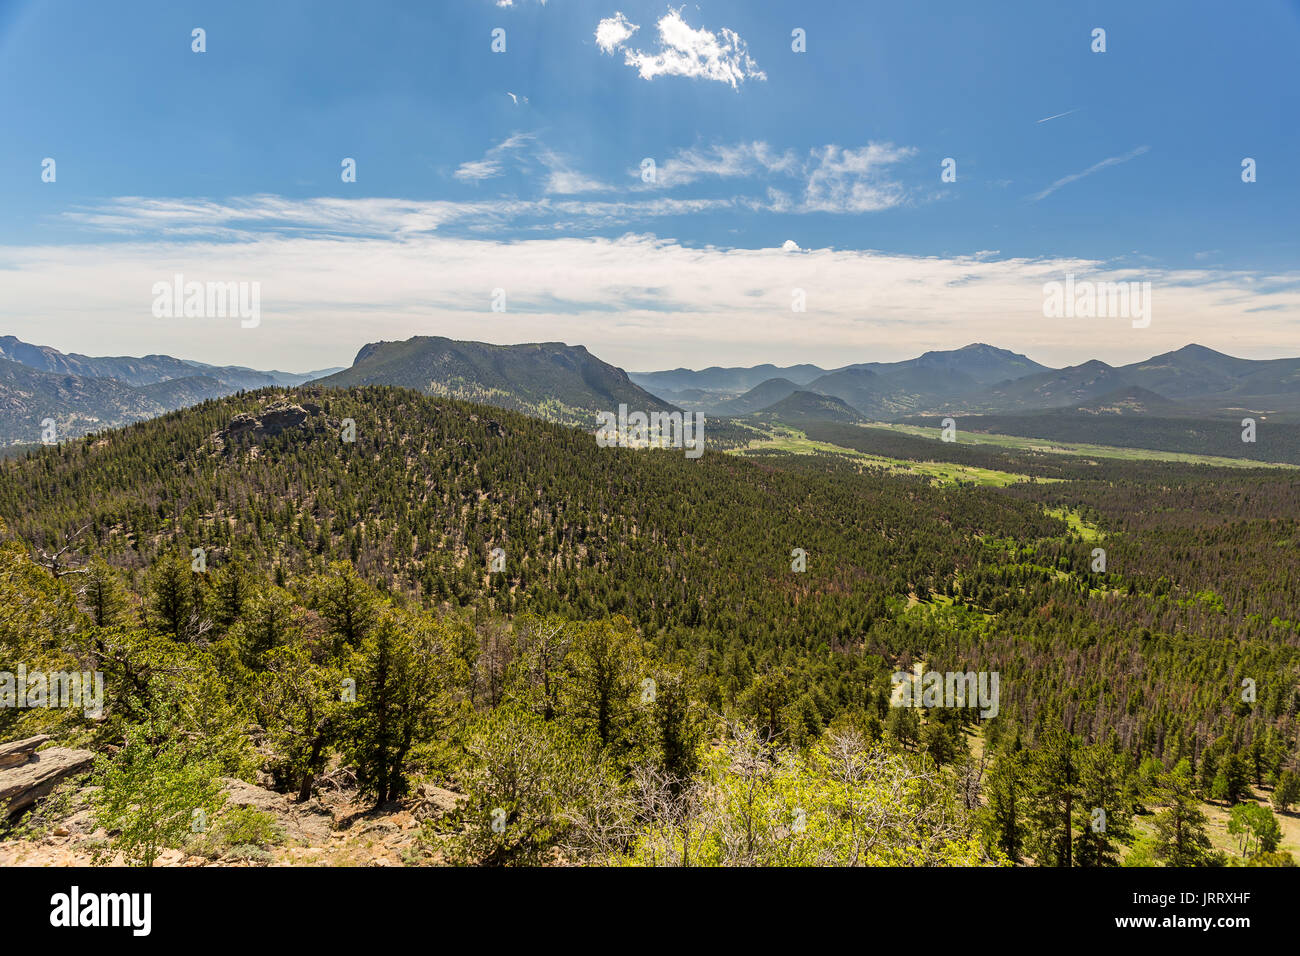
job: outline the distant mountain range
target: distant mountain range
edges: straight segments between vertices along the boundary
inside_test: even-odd
[[[983,344],[974,344],[953,351],[929,351],[916,358],[892,363],[861,363],[830,370],[809,364],[782,368],[766,364],[749,368],[711,368],[696,372],[684,369],[630,374],[631,380],[661,397],[691,409],[725,415],[757,410],[751,407],[762,396],[771,394],[779,401],[797,387],[840,398],[862,414],[879,419],[914,413],[978,390],[982,386],[1018,378],[1048,369],[1022,355]]]
[[[60,439],[118,426],[245,389],[295,386],[310,381],[325,387],[385,385],[506,408],[564,424],[592,429],[597,411],[615,411],[621,403],[638,412],[693,410],[712,418],[805,422],[914,421],[940,414],[1004,419],[1020,431],[1054,435],[1099,433],[1087,420],[1214,420],[1249,414],[1274,422],[1300,422],[1300,359],[1245,360],[1194,345],[1118,368],[1096,360],[1055,370],[1014,352],[984,344],[927,353],[907,361],[858,363],[831,370],[805,365],[628,373],[595,357],[583,347],[554,342],[502,346],[427,336],[364,345],[349,368],[301,374],[206,364],[167,356],[97,357],[66,353],[0,336],[0,444],[39,442],[44,419],[53,418]]]
[[[27,444],[42,441],[45,419],[53,419],[56,437],[60,440],[145,419],[214,398],[268,386],[294,386],[337,370],[333,368],[304,374],[261,370],[232,366],[218,366],[161,355],[138,357],[92,357],[27,343],[11,335],[0,337],[0,445]]]
[[[1273,416],[1275,420],[1300,421],[1300,359],[1250,360],[1231,357],[1196,344],[1118,368],[1096,360],[1061,369],[1048,368],[1019,354],[980,343],[945,352],[928,352],[915,359],[891,363],[860,363],[829,371],[810,366],[794,366],[736,393],[735,387],[775,368],[767,364],[750,369],[707,369],[693,374],[683,370],[631,374],[631,380],[690,409],[728,418],[761,412],[800,389],[838,398],[859,413],[873,420],[897,420],[931,414],[1035,414],[1073,410],[1084,415],[1152,414],[1167,417],[1229,417],[1243,413]],[[673,392],[667,385],[690,382],[690,390]]]
[[[674,411],[677,407],[634,384],[623,370],[599,360],[582,346],[571,346],[556,342],[502,346],[437,337],[418,336],[401,342],[376,342],[362,347],[351,367],[318,380],[315,384],[331,387],[382,385],[408,387],[427,394],[499,406],[561,423],[594,428],[594,414],[599,411],[615,411],[622,402],[637,411]]]
[[[264,371],[238,366],[219,366],[157,354],[140,357],[92,357],[75,353],[63,353],[53,348],[26,343],[13,336],[2,336],[0,340],[0,357],[41,371],[78,376],[84,378],[108,378],[130,385],[142,386],[199,375],[208,376],[233,391],[255,389],[271,385],[294,386],[340,370],[336,367],[304,373],[292,373],[275,370]]]

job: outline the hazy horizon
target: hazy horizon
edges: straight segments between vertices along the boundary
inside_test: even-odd
[[[1021,355],[1049,368],[1060,369],[1077,366],[1096,359],[1114,367],[1119,367],[1194,345],[1201,346],[1235,358],[1262,360],[1300,358],[1300,347],[1292,354],[1262,355],[1246,355],[1198,342],[1187,342],[1174,348],[1122,360],[1113,360],[1101,355],[1090,355],[1065,363],[1047,361],[1011,345],[975,340],[940,349],[921,349],[914,352],[857,358],[844,362],[842,354],[833,363],[808,360],[770,359],[742,362],[711,361],[691,366],[667,365],[632,367],[613,361],[584,342],[541,339],[522,341],[492,341],[486,338],[453,338],[453,341],[474,342],[498,346],[509,346],[557,342],[570,347],[584,346],[596,358],[618,367],[630,374],[641,375],[680,370],[700,371],[710,368],[749,368],[766,365],[782,368],[801,365],[815,365],[830,371],[848,366],[876,362],[889,363],[915,358],[929,351],[951,351],[975,345],[985,345]],[[177,351],[164,350],[138,354],[85,352],[78,349],[61,348],[48,341],[35,341],[15,336],[29,345],[52,347],[65,354],[77,354],[92,358],[144,358],[150,355],[164,355],[181,360],[215,366],[237,366],[259,371],[271,371],[289,374],[302,374],[334,368],[350,368],[359,350],[371,342],[360,343],[345,360],[303,367],[291,367],[215,361],[209,358],[200,358]],[[414,332],[402,339],[376,339],[372,341],[404,341],[413,337],[453,337],[430,332]],[[0,330],[0,336],[13,334]]]

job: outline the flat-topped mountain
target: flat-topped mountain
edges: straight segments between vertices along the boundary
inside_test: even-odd
[[[598,359],[582,347],[553,342],[505,346],[454,340],[442,337],[418,336],[403,341],[370,343],[361,349],[351,367],[316,381],[325,387],[350,387],[362,385],[389,385],[415,389],[428,395],[456,398],[510,409],[566,424],[594,427],[595,412],[616,410],[621,403],[636,411],[672,411],[677,407],[636,386],[623,370]]]

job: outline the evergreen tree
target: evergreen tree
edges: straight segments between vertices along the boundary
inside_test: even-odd
[[[1211,858],[1211,843],[1205,830],[1206,816],[1199,806],[1193,790],[1192,774],[1188,761],[1182,760],[1171,770],[1160,776],[1155,798],[1164,807],[1155,818],[1156,837],[1154,847],[1155,855],[1169,866],[1204,866]]]

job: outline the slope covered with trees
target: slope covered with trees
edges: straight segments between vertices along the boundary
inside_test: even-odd
[[[375,803],[404,799],[418,780],[439,780],[467,796],[452,831],[428,833],[429,845],[461,862],[958,863],[1115,864],[1125,854],[1176,864],[1212,862],[1214,851],[1195,838],[1202,799],[1238,804],[1294,780],[1300,634],[1295,553],[1300,491],[1284,473],[1051,459],[1054,480],[999,488],[953,486],[879,473],[841,456],[735,456],[597,447],[591,434],[515,414],[392,388],[302,389],[229,397],[110,433],[38,450],[0,466],[2,669],[101,669],[108,683],[103,717],[40,709],[0,711],[5,740],[40,731],[100,750],[101,814],[123,834],[139,833],[139,787],[223,813],[208,785],[217,775],[269,774],[284,792],[307,798],[322,775],[344,765]],[[998,715],[983,720],[969,707],[898,707],[894,674],[917,666],[936,671],[999,673]],[[997,450],[1000,465],[1031,475],[1050,463]],[[1251,837],[1252,860],[1269,862],[1269,838]]]

